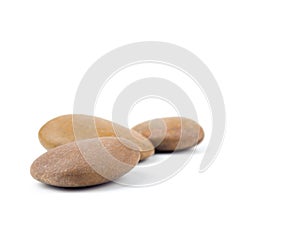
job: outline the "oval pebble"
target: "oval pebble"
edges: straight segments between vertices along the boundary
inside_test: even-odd
[[[49,185],[61,187],[84,187],[96,185],[108,182],[117,179],[129,171],[139,162],[140,156],[139,151],[133,150],[137,147],[133,143],[125,139],[112,137],[103,137],[101,138],[96,138],[83,140],[62,145],[51,150],[42,155],[33,162],[30,170],[32,177],[41,182]]]
[[[60,116],[49,121],[40,129],[38,134],[40,142],[46,149],[51,149],[61,145],[75,141],[93,138],[98,137],[113,137],[115,136],[125,138],[133,142],[139,147],[141,155],[141,161],[148,157],[154,154],[154,147],[148,139],[136,132],[118,124],[101,118],[85,115],[71,115],[66,115]]]
[[[157,151],[172,151],[186,149],[196,145],[202,141],[204,137],[204,132],[201,126],[196,122],[190,119],[181,117],[170,117],[166,118],[163,118],[151,120],[139,124],[132,128],[134,130],[138,132],[149,139],[155,147]]]

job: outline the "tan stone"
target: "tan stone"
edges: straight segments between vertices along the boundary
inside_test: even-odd
[[[150,120],[137,125],[131,129],[133,129],[149,139],[158,151],[169,151],[180,150],[188,148],[196,145],[202,141],[204,137],[204,132],[201,126],[196,122],[192,120],[187,118],[177,117],[168,117],[170,118],[165,118]]]
[[[141,160],[142,160],[154,154],[154,148],[149,140],[138,133],[120,125],[104,119],[97,117],[90,116],[84,115],[73,115],[64,115],[53,119],[48,122],[40,129],[39,134],[39,139],[42,145],[47,149],[51,149],[64,144],[75,141],[97,137],[120,137],[125,138],[131,141],[137,145],[141,154]]]

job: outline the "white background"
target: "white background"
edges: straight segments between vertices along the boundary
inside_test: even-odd
[[[225,224],[299,224],[300,190],[299,178],[300,168],[299,128],[300,124],[299,90],[300,61],[299,0],[273,1],[261,0],[243,1],[239,0],[183,1],[115,1],[48,1],[0,1],[0,43],[1,149],[0,165],[1,171],[1,224],[27,223],[32,224],[117,224]],[[94,188],[77,191],[54,189],[38,183],[30,177],[29,169],[33,160],[45,151],[38,142],[37,133],[43,123],[56,116],[72,112],[73,103],[78,84],[89,66],[105,53],[117,47],[134,42],[147,40],[164,41],[179,45],[197,54],[212,71],[223,93],[227,115],[227,129],[222,149],[214,164],[205,173],[198,173],[205,142],[186,167],[173,178],[158,185],[142,188],[123,187],[113,183]],[[149,109],[153,108],[157,102],[148,103]],[[137,106],[132,112],[138,115],[140,110]],[[211,118],[200,118],[206,122]],[[101,110],[98,102],[96,111]]]

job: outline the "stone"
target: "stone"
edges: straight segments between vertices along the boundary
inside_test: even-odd
[[[75,142],[68,143],[57,147],[45,153],[35,160],[31,166],[30,170],[32,177],[41,182],[49,185],[61,187],[86,187],[105,183],[116,179],[128,172],[140,161],[140,155],[139,151],[136,151],[137,147],[135,144],[128,140],[122,138],[110,137],[99,138],[87,139]]]
[[[107,120],[97,117],[85,115],[68,114],[70,115],[66,115],[60,116],[49,121],[40,129],[38,134],[40,142],[46,149],[51,149],[61,145],[75,141],[93,138],[98,137],[120,137],[125,138],[131,141],[136,144],[139,148],[141,155],[141,160],[143,160],[150,156],[154,154],[154,147],[149,140],[138,133],[125,127]]]
[[[190,119],[181,117],[169,117],[165,118],[150,120],[137,125],[135,127],[131,128],[149,139],[155,147],[157,151],[172,151],[185,149],[189,148],[198,144],[203,140],[204,136],[204,132],[201,126],[196,122]]]

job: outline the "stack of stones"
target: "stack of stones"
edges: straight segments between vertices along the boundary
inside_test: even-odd
[[[155,119],[141,123],[130,129],[113,122],[101,118],[85,115],[63,115],[47,122],[39,131],[39,138],[40,142],[48,151],[35,160],[31,166],[30,170],[32,177],[41,182],[50,185],[60,187],[84,187],[96,185],[112,181],[122,176],[128,172],[141,161],[145,160],[156,152],[170,152],[187,149],[200,143],[204,137],[204,132],[201,126],[193,120],[181,117],[174,117]]]

